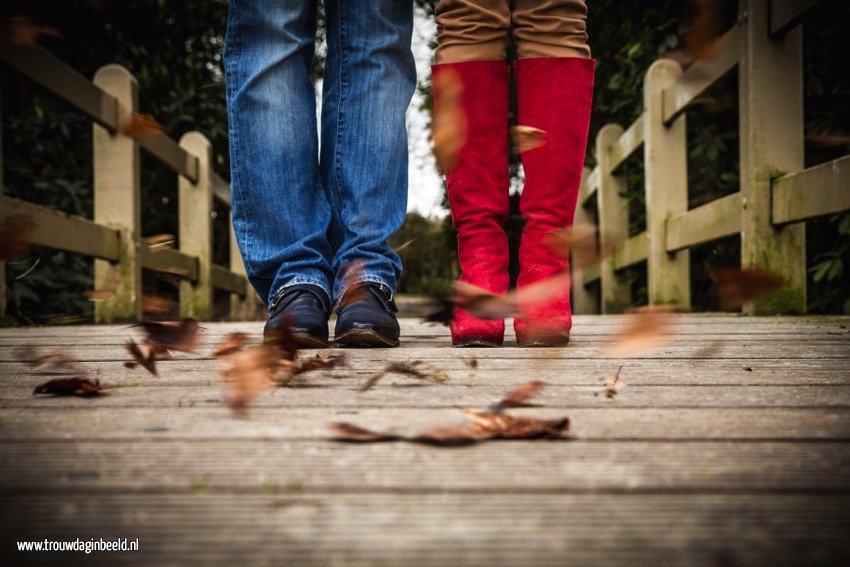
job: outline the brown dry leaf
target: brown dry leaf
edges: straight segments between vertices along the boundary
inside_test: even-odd
[[[493,435],[474,424],[461,424],[463,425],[438,427],[433,428],[411,437],[405,440],[413,442],[431,445],[446,446],[458,446],[474,444],[489,439],[493,438]]]
[[[532,314],[535,309],[557,300],[568,296],[570,288],[571,277],[569,272],[564,271],[543,280],[516,290],[513,294],[508,294],[516,297],[515,301],[525,313]]]
[[[323,358],[317,353],[314,358],[307,359],[296,364],[291,373],[294,376],[302,375],[306,373],[313,372],[319,370],[331,370],[337,368],[349,366],[348,359],[348,355],[344,353],[330,355],[326,358]]]
[[[370,293],[368,283],[363,281],[363,276],[365,264],[362,260],[357,260],[345,265],[342,271],[343,287],[345,291],[339,301],[339,308],[343,308],[347,306],[360,301],[369,296]]]
[[[177,304],[176,302],[166,298],[154,295],[144,294],[142,298],[142,311],[148,313],[166,313],[176,308]]]
[[[519,153],[522,153],[542,147],[546,144],[547,133],[543,130],[529,126],[519,125],[511,128],[511,132],[513,140],[517,148]]]
[[[72,396],[87,397],[99,395],[102,389],[98,380],[93,380],[82,377],[70,377],[68,378],[56,378],[35,387],[32,395],[43,394],[62,396]]]
[[[164,127],[150,115],[145,114],[133,113],[131,117],[120,125],[119,132],[124,135],[135,140],[147,139],[164,131]]]
[[[625,385],[620,376],[623,366],[621,365],[616,372],[603,378],[603,385],[605,389],[605,394],[607,398],[614,398],[618,392],[618,389],[624,387]]]
[[[367,391],[373,387],[385,376],[389,374],[400,374],[427,381],[437,383],[443,383],[448,380],[448,376],[442,371],[432,366],[425,364],[422,360],[417,360],[410,363],[399,362],[389,363],[384,369],[367,379],[359,388],[360,391]]]
[[[30,247],[31,238],[36,226],[31,216],[25,213],[16,213],[5,217],[0,228],[0,261],[20,256],[26,253]]]
[[[330,427],[337,435],[333,438],[339,441],[354,442],[370,442],[393,441],[401,440],[404,438],[397,435],[388,434],[376,432],[345,422],[332,423]]]
[[[466,366],[472,370],[476,370],[478,367],[478,359],[474,357],[470,357],[472,358],[463,358],[462,360],[465,366]]]
[[[45,36],[57,37],[63,37],[54,27],[36,22],[30,16],[24,15],[19,15],[11,17],[0,19],[0,37],[6,38],[12,43],[21,46],[28,47],[36,44],[38,39]]]
[[[532,381],[522,385],[509,393],[493,407],[495,412],[500,412],[503,408],[520,407],[527,407],[529,400],[537,396],[541,392],[545,385],[542,381]]]
[[[692,14],[688,28],[681,41],[685,55],[693,60],[708,60],[716,58],[721,52],[722,47],[718,41],[723,31],[723,25],[721,12],[722,8],[718,0],[691,0]]]
[[[224,358],[242,349],[248,341],[249,337],[246,333],[240,332],[235,332],[230,334],[216,346],[213,355],[217,358]]]
[[[86,292],[87,298],[92,301],[103,301],[109,299],[118,289],[121,286],[123,279],[116,265],[109,264],[107,270],[101,289],[96,289]]]
[[[433,76],[434,105],[433,122],[433,152],[439,169],[444,173],[449,173],[457,166],[460,152],[467,140],[468,128],[467,120],[462,108],[463,85],[459,75],[450,69]]]
[[[277,385],[275,378],[278,372],[291,369],[291,362],[281,358],[279,350],[270,344],[265,343],[248,349],[236,350],[227,355],[226,359],[230,366],[223,372],[222,377],[228,388],[227,403],[234,411],[245,412],[254,399],[263,392]]]
[[[175,242],[175,236],[172,234],[158,234],[160,235],[149,236],[144,239],[150,252],[156,252],[161,250],[174,248]]]
[[[714,283],[714,290],[720,301],[721,310],[738,308],[748,302],[766,295],[780,288],[784,282],[784,278],[772,272],[758,268],[752,268],[740,269],[729,268],[711,270],[710,275]]]
[[[476,317],[482,319],[503,319],[507,317],[512,317],[520,313],[519,306],[514,295],[510,294],[506,295],[495,294],[475,285],[465,282],[459,281],[454,283],[454,287],[457,293],[457,304]]]
[[[169,351],[193,352],[196,348],[200,339],[200,325],[194,319],[186,318],[177,322],[165,322],[143,321],[131,327],[141,327],[146,331],[147,335],[145,342],[156,347],[161,347]]]
[[[128,352],[134,360],[124,364],[127,368],[133,368],[137,365],[140,365],[153,375],[157,375],[155,364],[156,357],[158,350],[155,346],[147,343],[137,344],[132,340],[128,340],[125,346]]]
[[[598,247],[597,242],[598,227],[588,223],[582,223],[577,225],[556,230],[548,234],[545,239],[546,245],[552,252],[561,256],[570,255],[572,265],[580,269],[597,264],[606,258],[611,256],[619,240],[607,235],[600,235]]]
[[[672,337],[674,329],[674,307],[669,305],[653,305],[633,309],[628,312],[626,322],[615,337],[614,342],[606,351],[607,356],[618,357],[628,357],[660,346],[668,342]]]
[[[570,418],[544,419],[520,416],[514,416],[500,412],[484,412],[470,409],[463,413],[491,438],[506,439],[527,439],[556,438],[564,436],[569,430]]]

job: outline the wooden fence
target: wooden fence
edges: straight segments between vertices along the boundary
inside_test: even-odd
[[[200,132],[187,132],[178,143],[162,133],[134,140],[119,133],[119,128],[138,110],[137,81],[128,70],[118,65],[108,65],[99,69],[91,82],[40,46],[21,47],[4,41],[0,45],[0,62],[69,104],[93,121],[94,219],[82,218],[4,195],[0,186],[0,218],[15,213],[28,213],[36,224],[32,244],[95,258],[95,289],[104,289],[116,268],[120,276],[120,284],[108,298],[95,304],[95,322],[132,321],[142,317],[142,269],[175,274],[180,278],[180,315],[203,320],[213,317],[213,289],[225,290],[231,294],[230,315],[231,319],[250,319],[255,317],[259,303],[246,277],[241,255],[230,233],[230,267],[212,263],[213,237],[213,198],[230,207],[230,185],[212,170],[212,148],[206,137]],[[179,225],[177,235],[179,249],[153,249],[143,240],[140,207],[140,147],[178,174]],[[0,277],[0,315],[5,308],[5,281]],[[0,157],[0,179],[2,175],[2,161]]]
[[[625,129],[613,123],[602,127],[595,140],[596,167],[584,176],[575,221],[593,222],[594,200],[600,233],[620,242],[613,255],[599,265],[574,272],[574,306],[576,313],[610,313],[622,310],[631,303],[630,289],[617,272],[646,260],[649,304],[674,304],[687,309],[691,303],[689,251],[693,246],[740,233],[742,267],[759,267],[782,274],[788,281],[782,291],[744,307],[748,314],[806,313],[805,220],[850,210],[850,155],[804,170],[802,19],[818,0],[741,0],[738,21],[721,39],[722,53],[714,59],[697,62],[684,71],[676,62],[664,58],[653,63],[645,74],[643,114]],[[688,210],[686,114],[697,98],[736,66],[739,80],[740,191]],[[646,232],[628,237],[628,203],[622,195],[626,189],[625,162],[642,148],[645,174]]]

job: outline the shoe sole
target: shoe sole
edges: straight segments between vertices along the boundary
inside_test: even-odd
[[[453,347],[458,348],[482,347],[489,348],[493,348],[502,346],[503,342],[477,338],[453,342]]]
[[[330,346],[328,342],[318,337],[305,333],[293,333],[297,346],[302,349],[327,348]]]
[[[398,347],[400,343],[398,340],[390,339],[382,336],[374,330],[366,329],[352,329],[335,338],[334,342],[340,346],[358,348],[387,348]]]

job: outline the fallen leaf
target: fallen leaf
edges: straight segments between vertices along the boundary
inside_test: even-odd
[[[248,341],[249,337],[246,333],[240,332],[235,332],[230,334],[216,346],[213,355],[217,358],[224,358],[242,349]]]
[[[603,385],[605,389],[605,394],[607,398],[613,398],[618,393],[618,389],[624,387],[625,385],[620,376],[623,366],[621,365],[616,372],[603,378]]]
[[[131,117],[121,124],[119,132],[124,135],[135,140],[147,139],[164,131],[164,127],[150,115],[145,114],[133,113]]]
[[[767,270],[756,268],[735,269],[731,268],[713,269],[709,274],[714,282],[714,290],[719,299],[721,310],[738,308],[751,301],[767,295],[781,287],[784,282],[784,278]]]
[[[476,370],[478,367],[478,359],[474,357],[470,358],[466,358],[462,359],[464,364],[469,368],[472,370]]]
[[[23,213],[16,213],[5,217],[0,228],[0,261],[20,256],[24,254],[29,250],[32,236],[36,226],[30,215]]]
[[[348,355],[344,353],[330,355],[326,358],[322,358],[318,353],[314,357],[300,362],[296,364],[291,373],[294,376],[302,375],[306,373],[313,372],[319,370],[329,370],[341,367],[348,367]]]
[[[264,343],[257,346],[232,352],[226,356],[225,360],[229,363],[229,367],[223,372],[222,377],[228,389],[226,402],[230,408],[243,414],[256,397],[263,392],[274,387],[277,383],[275,379],[276,374],[281,371],[291,369],[291,362],[281,358],[279,350],[268,343]]]
[[[496,404],[493,409],[497,413],[504,408],[521,407],[525,407],[529,405],[527,401],[539,395],[545,384],[541,381],[532,381],[522,385],[516,389],[512,391]]]
[[[12,43],[21,46],[27,47],[35,45],[38,39],[45,36],[57,37],[63,37],[54,27],[36,22],[30,16],[24,15],[19,15],[0,19],[0,36],[5,38]]]
[[[396,435],[375,432],[367,429],[344,422],[331,423],[331,429],[337,434],[336,439],[341,441],[354,442],[369,442],[394,441],[403,439],[403,437]]]
[[[462,107],[463,85],[459,75],[450,68],[433,76],[434,111],[432,133],[433,152],[439,169],[446,174],[450,173],[458,164],[460,152],[467,140],[467,120]]]
[[[615,336],[613,343],[607,350],[607,355],[614,357],[628,357],[660,346],[668,342],[673,337],[674,325],[673,306],[667,305],[653,305],[633,309],[629,311],[624,325]]]
[[[73,396],[86,397],[99,395],[101,391],[99,380],[91,380],[87,378],[77,377],[72,377],[68,378],[56,378],[35,387],[33,394],[46,394],[60,396]]]
[[[448,376],[443,372],[419,360],[410,363],[400,362],[395,362],[387,364],[384,369],[367,379],[359,388],[360,391],[367,391],[373,387],[385,376],[389,374],[400,374],[427,381],[437,383],[443,383],[448,380]]]
[[[546,131],[534,127],[519,125],[511,128],[511,132],[513,140],[520,154],[544,146],[546,142],[547,135]]]
[[[568,430],[570,422],[568,418],[548,419],[543,419],[521,416],[514,416],[501,412],[485,412],[474,410],[467,410],[463,413],[491,437],[501,439],[533,439],[562,437]]]

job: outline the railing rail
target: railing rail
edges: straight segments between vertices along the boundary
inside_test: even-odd
[[[219,289],[231,293],[230,314],[231,319],[250,319],[256,316],[258,305],[256,297],[246,277],[243,262],[230,230],[230,265],[226,267],[212,263],[212,204],[214,198],[230,209],[230,185],[211,170],[212,148],[204,135],[198,132],[186,133],[179,143],[161,132],[135,140],[119,134],[120,126],[137,111],[137,82],[130,72],[118,65],[102,66],[92,82],[40,46],[18,46],[3,40],[0,44],[0,62],[64,101],[93,121],[94,219],[87,219],[3,195],[0,186],[0,216],[22,212],[31,216],[37,226],[31,239],[33,244],[92,257],[95,261],[95,289],[105,284],[116,268],[120,274],[120,284],[107,300],[96,302],[95,322],[129,321],[141,319],[143,300],[141,282],[142,269],[169,273],[180,277],[180,314],[205,320],[213,317],[213,289]],[[151,249],[142,238],[142,220],[140,216],[140,149],[144,150],[178,175],[179,192],[178,237],[180,249]],[[0,277],[0,315],[5,308],[5,281]]]
[[[593,220],[591,208],[596,205],[600,233],[621,242],[599,267],[573,271],[574,302],[576,313],[619,312],[631,303],[629,287],[616,274],[624,268],[646,260],[650,304],[671,303],[683,308],[690,307],[689,248],[721,238],[741,234],[741,267],[759,267],[782,274],[787,280],[783,292],[745,306],[746,314],[806,313],[806,295],[804,221],[850,210],[850,155],[803,170],[802,32],[799,23],[818,0],[741,0],[738,21],[720,40],[721,54],[713,60],[697,62],[684,71],[673,60],[657,60],[647,71],[644,84],[644,111],[627,129],[611,123],[600,130],[595,143],[597,166],[583,177],[576,222]],[[687,206],[686,114],[701,95],[737,66],[739,79],[740,191],[688,210]],[[622,165],[642,148],[644,158],[647,231],[627,238],[628,204],[623,196],[626,186]]]

